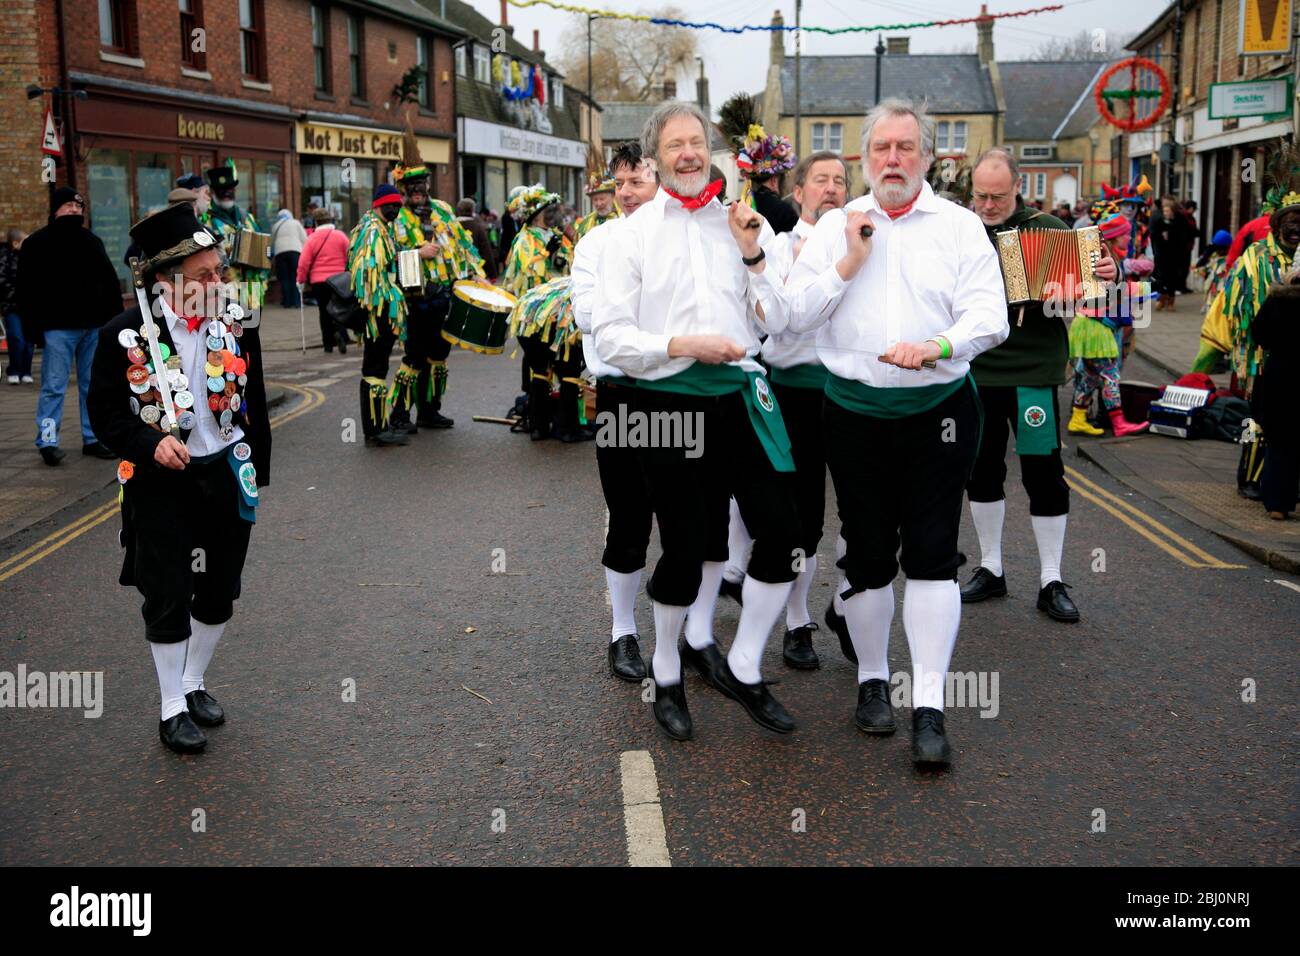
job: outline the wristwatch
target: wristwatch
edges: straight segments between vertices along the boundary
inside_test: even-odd
[[[760,262],[765,258],[765,252],[761,247],[759,252],[756,257],[750,258],[742,257],[742,263],[747,266],[752,266]]]

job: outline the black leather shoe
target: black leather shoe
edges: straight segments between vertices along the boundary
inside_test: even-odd
[[[838,637],[842,653],[846,659],[855,664],[858,660],[844,616],[835,611],[833,601],[828,606],[824,618],[826,624]]]
[[[212,696],[204,688],[187,693],[185,697],[188,710],[194,721],[203,726],[218,726],[225,722],[224,710]]]
[[[592,440],[596,437],[594,432],[590,432],[581,428],[570,430],[557,433],[557,438],[564,443],[577,443]]]
[[[951,750],[944,731],[944,717],[941,711],[928,707],[915,708],[913,715],[913,728],[912,757],[915,763],[921,764],[945,766],[950,762]]]
[[[809,670],[818,668],[820,662],[812,643],[812,634],[819,629],[816,624],[811,622],[803,626],[785,632],[783,644],[783,660],[790,668]]]
[[[684,638],[679,643],[679,652],[683,662],[697,672],[707,685],[727,696],[732,696],[725,677],[730,673],[725,659],[714,642],[697,651]]]
[[[419,415],[417,422],[418,426],[439,429],[448,429],[454,427],[454,420],[448,417],[444,416],[438,411],[428,411]]]
[[[640,654],[637,634],[621,636],[609,645],[608,654],[610,671],[615,676],[625,681],[639,683],[647,676],[646,666]]]
[[[533,441],[538,441],[547,440],[551,437],[550,433],[539,428],[534,428],[530,430],[530,439]]]
[[[888,681],[881,679],[870,679],[858,685],[858,701],[855,713],[855,723],[858,729],[869,734],[884,735],[893,734],[896,730],[896,722],[890,698],[890,689]]]
[[[207,739],[187,712],[183,711],[171,718],[159,722],[159,733],[161,741],[174,752],[184,754],[192,754],[201,752],[206,747]]]
[[[365,443],[368,447],[378,447],[401,446],[409,444],[409,438],[406,434],[387,429],[370,436],[366,436]]]
[[[338,347],[340,354],[347,354],[348,337],[342,333],[340,333],[337,338]]]
[[[51,466],[55,466],[61,463],[66,456],[66,453],[56,446],[45,446],[38,449],[45,464]]]
[[[95,442],[82,445],[82,454],[104,460],[112,460],[118,457],[100,442]]]
[[[683,681],[673,685],[664,686],[656,683],[653,710],[655,719],[671,738],[678,740],[690,740],[693,735],[693,724],[687,705]]]
[[[1238,494],[1242,497],[1252,501],[1261,501],[1263,496],[1260,484],[1257,480],[1238,486]]]
[[[719,595],[733,599],[738,604],[743,606],[743,579],[738,582],[731,582],[724,577],[721,582],[719,588]]]
[[[961,603],[976,603],[994,597],[1007,596],[1005,577],[995,575],[985,567],[978,567],[968,582],[960,588]]]
[[[727,666],[724,658],[723,664],[725,669],[726,693],[740,704],[755,722],[767,729],[777,733],[789,733],[795,730],[795,724],[792,718],[782,705],[772,696],[765,681],[754,684],[747,684],[738,680]]]
[[[1037,607],[1054,620],[1071,623],[1078,622],[1080,618],[1079,610],[1066,592],[1068,586],[1059,581],[1053,581],[1041,589],[1038,596]]]

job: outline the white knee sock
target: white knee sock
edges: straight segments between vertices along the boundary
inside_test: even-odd
[[[730,511],[728,537],[728,557],[724,571],[724,577],[728,582],[739,583],[744,578],[748,563],[752,540],[741,516],[737,502],[733,497],[730,501]]]
[[[183,682],[188,640],[176,643],[160,643],[150,642],[160,689],[161,705],[160,719],[166,720],[186,710]]]
[[[859,592],[843,603],[846,621],[858,660],[858,683],[873,679],[890,680],[887,655],[890,632],[895,609],[894,593],[891,584],[881,588],[869,589]]]
[[[706,562],[702,564],[701,584],[696,600],[689,608],[685,625],[685,638],[693,649],[699,650],[714,642],[712,626],[719,593],[719,588],[724,572],[723,562]]]
[[[1040,588],[1052,582],[1061,580],[1060,568],[1068,515],[1056,516],[1031,516],[1031,522],[1037,545],[1040,561]]]
[[[847,549],[847,544],[842,534],[837,536],[836,549],[837,571],[837,582],[832,600],[833,609],[840,615],[844,615],[844,603],[840,596],[847,587],[847,579],[843,570],[838,567],[839,563],[845,556]]]
[[[757,684],[761,679],[760,663],[767,640],[792,587],[792,583],[764,583],[747,576],[743,588],[743,607],[735,638],[728,656],[728,663],[737,680],[747,684]]]
[[[970,508],[976,529],[982,553],[980,565],[997,576],[1003,576],[1002,553],[1002,534],[1005,515],[1005,499],[994,502],[970,502]]]
[[[613,617],[611,643],[623,636],[636,634],[635,607],[640,585],[641,572],[619,573],[606,568],[605,573]]]
[[[188,649],[185,661],[183,681],[184,691],[188,693],[204,687],[204,675],[219,641],[226,627],[225,623],[214,625],[203,624],[191,618],[191,636],[188,642]]]
[[[652,601],[655,627],[655,644],[652,663],[654,681],[660,685],[669,685],[681,683],[681,666],[677,640],[687,613],[687,607],[666,605]]]
[[[903,621],[913,665],[912,694],[913,708],[930,707],[943,710],[947,674],[956,640],[961,614],[960,588],[955,581],[907,580],[904,591]]]
[[[818,563],[817,555],[815,553],[805,558],[805,569],[798,574],[792,587],[786,606],[786,622],[788,630],[793,630],[811,622],[807,601],[810,588],[817,571]]]

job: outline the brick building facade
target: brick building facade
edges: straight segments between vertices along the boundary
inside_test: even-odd
[[[65,156],[56,169],[59,184],[71,182],[88,196],[90,222],[120,267],[130,224],[162,203],[177,175],[233,160],[240,178],[239,201],[268,229],[279,207],[301,215],[310,199],[334,207],[348,226],[368,207],[370,192],[400,157],[403,114],[410,117],[439,198],[455,202],[455,91],[452,46],[464,33],[412,0],[362,0],[314,3],[309,0],[0,0],[18,31],[7,31],[4,85],[0,163],[19,172],[0,204],[0,216],[29,230],[45,222],[47,184],[41,181],[39,142],[43,113],[51,95],[28,101],[22,91],[29,84],[85,90],[86,98],[59,98]],[[417,104],[399,105],[392,88],[417,64],[420,78]]]

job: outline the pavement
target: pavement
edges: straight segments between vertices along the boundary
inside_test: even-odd
[[[610,678],[604,657],[611,623],[599,560],[606,518],[592,446],[533,441],[471,415],[500,415],[518,391],[518,359],[453,351],[446,409],[456,428],[418,434],[406,448],[374,449],[349,440],[359,358],[301,351],[268,350],[268,376],[289,394],[275,416],[273,483],[264,490],[237,610],[209,670],[208,685],[229,714],[201,756],[179,758],[157,741],[157,684],[140,626],[138,593],[117,586],[120,555],[111,488],[0,543],[0,672],[73,670],[103,675],[102,714],[87,718],[78,708],[0,708],[0,864],[230,865],[317,864],[859,865],[864,864],[1297,864],[1295,768],[1300,685],[1294,646],[1300,578],[1259,565],[1176,512],[1120,483],[1068,445],[1067,476],[1075,492],[1062,568],[1084,620],[1063,626],[1037,612],[1038,562],[1017,460],[1010,454],[1004,558],[1010,596],[965,608],[952,670],[983,680],[990,697],[954,702],[945,715],[956,758],[949,773],[918,772],[909,761],[910,711],[901,707],[897,735],[870,739],[853,727],[856,673],[824,630],[814,636],[822,668],[798,673],[781,665],[779,623],[768,644],[762,671],[799,726],[783,738],[759,730],[736,705],[686,676],[697,739],[674,743],[656,727],[645,690]],[[832,494],[809,606],[819,620],[833,588],[835,520]],[[904,674],[911,665],[900,611],[894,619],[889,669]],[[737,628],[737,606],[720,601],[713,632],[725,649]],[[636,610],[646,655],[653,646],[650,604],[643,595]],[[270,317],[271,343],[294,338],[297,323]],[[974,530],[964,508],[959,547],[978,555]]]

